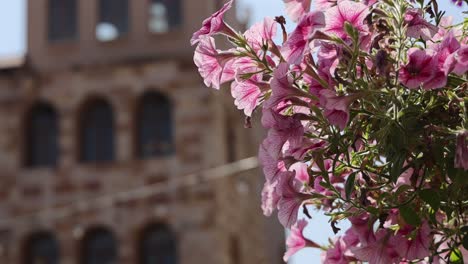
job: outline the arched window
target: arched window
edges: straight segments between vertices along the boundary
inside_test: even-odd
[[[139,158],[147,158],[155,156],[166,155],[173,152],[173,132],[171,112],[171,105],[167,97],[155,92],[151,92],[144,95],[140,101],[138,110],[137,111],[137,150]]]
[[[59,264],[59,245],[57,241],[53,235],[49,233],[45,232],[41,232],[33,235],[27,240],[25,250],[25,259],[24,264]]]
[[[140,264],[174,264],[178,263],[177,256],[177,250],[176,241],[175,237],[169,228],[165,225],[155,224],[148,227],[143,231],[139,247],[140,255]]]
[[[98,23],[96,27],[96,38],[100,41],[106,42],[107,41],[111,41],[116,39],[122,35],[128,33],[129,29],[129,11],[128,0],[99,0],[99,16]]]
[[[25,162],[27,167],[51,167],[57,165],[58,149],[58,120],[56,112],[50,105],[43,103],[38,103],[32,107],[29,112],[26,119],[25,134]]]
[[[57,41],[75,39],[77,35],[77,0],[49,0],[48,31],[48,39],[51,41]]]
[[[117,243],[114,236],[111,232],[104,228],[96,228],[87,232],[84,238],[82,246],[82,259],[81,264],[116,264],[118,256],[117,247]]]
[[[149,11],[149,28],[151,32],[156,33],[162,33],[167,32],[174,28],[179,27],[182,21],[181,8],[181,0],[151,0]]]
[[[80,124],[81,130],[81,137],[80,160],[84,162],[102,162],[114,160],[114,137],[113,114],[111,106],[108,102],[102,99],[96,99],[86,104],[83,112],[81,115],[81,120]]]

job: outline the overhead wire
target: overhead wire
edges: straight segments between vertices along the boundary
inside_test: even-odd
[[[170,189],[195,186],[206,182],[228,177],[257,168],[259,165],[257,157],[251,157],[227,164],[178,177],[165,182],[160,182],[141,186],[96,197],[88,198],[67,204],[67,205],[43,209],[28,214],[15,216],[7,219],[0,219],[0,226],[6,226],[13,223],[17,223],[23,221],[32,221],[36,220],[45,221],[50,221],[68,217],[94,209],[101,209],[111,207],[118,203],[148,198],[155,194],[165,193]]]

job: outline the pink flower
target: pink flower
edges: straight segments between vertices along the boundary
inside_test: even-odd
[[[276,187],[278,183],[277,181],[273,182],[266,181],[265,183],[261,194],[262,198],[262,202],[261,207],[264,215],[267,216],[271,216],[274,211],[277,207],[279,199],[280,198],[277,193]]]
[[[304,55],[306,52],[308,47],[309,41],[316,29],[322,28],[325,24],[325,18],[323,12],[311,12],[301,19],[301,20],[293,32],[289,36],[287,41],[282,48],[281,51],[284,57],[288,63],[293,64],[300,64]]]
[[[295,179],[303,183],[309,183],[310,177],[308,171],[308,165],[302,162],[297,162],[290,166],[289,170],[295,172]]]
[[[319,139],[310,139],[306,137],[296,137],[288,140],[283,147],[283,157],[292,157],[297,160],[303,160],[305,156],[309,151],[313,151],[318,149],[322,149],[326,146],[326,142]]]
[[[303,137],[304,132],[304,128],[300,121],[295,117],[288,116],[284,116],[273,111],[264,108],[264,116],[272,116],[269,118],[262,118],[262,123],[269,125],[263,127],[270,128],[267,126],[271,126],[266,139],[264,140],[263,145],[265,146],[265,150],[275,159],[279,159],[281,157],[283,145],[289,140],[293,141],[298,140]]]
[[[215,43],[213,38],[208,36],[204,36],[200,38],[200,42],[195,51],[194,57],[194,61],[198,69],[201,76],[203,77],[205,85],[209,87],[211,86],[216,89],[219,89],[221,84],[230,81],[234,79],[234,73],[233,64],[235,56],[233,53],[225,52],[221,52],[216,49]]]
[[[463,132],[458,134],[457,137],[456,147],[455,160],[455,166],[456,168],[460,168],[466,170],[468,170],[468,131],[466,130]]]
[[[305,195],[300,192],[301,187],[301,183],[295,179],[295,172],[282,172],[279,177],[279,182],[277,188],[277,192],[280,197],[278,204],[278,218],[280,222],[284,227],[289,228],[297,221],[299,209],[306,198],[304,197]]]
[[[286,241],[286,246],[287,244],[288,249],[283,258],[284,261],[287,262],[291,256],[307,246],[307,241],[303,234],[303,232],[308,223],[307,224],[307,220],[301,219],[293,226],[292,225],[291,231]]]
[[[351,262],[351,261],[355,259],[346,255],[347,250],[348,252],[348,247],[342,237],[339,237],[334,240],[334,245],[326,251],[322,253],[322,263],[325,264],[347,264]]]
[[[242,80],[241,78],[237,78],[231,85],[231,93],[234,99],[235,99],[234,103],[240,111],[243,109],[246,116],[251,116],[253,111],[260,103],[260,99],[263,93],[260,87],[267,85],[262,81],[262,74],[257,74],[246,80]]]
[[[326,10],[337,4],[337,2],[341,1],[343,0],[315,0],[314,2],[315,4],[315,8],[318,10],[322,10],[320,11]]]
[[[263,21],[255,24],[249,29],[245,33],[244,35],[248,43],[257,51],[261,49],[263,44],[271,40],[276,36],[277,30],[277,24],[272,17],[266,17]]]
[[[349,121],[349,107],[356,98],[355,96],[337,96],[334,90],[324,89],[319,92],[320,98],[320,104],[325,110],[325,115],[331,124],[338,126],[343,131]]]
[[[452,72],[458,75],[462,75],[468,72],[468,45],[462,45],[457,51],[457,52],[453,54],[453,61],[454,59],[453,65],[454,63]]]
[[[402,236],[401,231],[400,234],[394,235],[389,239],[393,242],[389,242],[396,246],[395,247],[396,250],[400,255],[403,258],[410,261],[418,259],[422,259],[430,255],[429,248],[433,238],[431,234],[431,230],[427,222],[424,222],[418,230],[413,238],[409,238],[406,236]],[[405,235],[408,235],[415,230],[412,228],[407,230]]]
[[[373,241],[367,241],[367,244],[364,246],[355,248],[353,251],[357,259],[369,262],[369,264],[389,264],[400,263],[401,258],[396,250],[395,251],[394,245],[390,244],[387,238],[390,234],[385,229],[379,229],[375,234]]]
[[[409,58],[409,62],[400,69],[399,74],[400,82],[407,87],[411,89],[415,89],[421,86],[425,89],[439,88],[445,85],[446,80],[446,76],[440,76],[440,71],[437,64],[437,58],[435,58],[433,51],[429,50],[424,51],[417,48],[412,48],[408,50]]]
[[[232,6],[233,0],[228,1],[222,8],[203,21],[201,29],[200,29],[194,33],[191,39],[191,45],[195,45],[200,41],[202,36],[210,36],[218,33],[222,33],[230,35],[234,35],[232,31],[225,23],[223,19],[224,15]]]
[[[456,53],[461,46],[457,39],[454,37],[453,32],[449,31],[444,37],[440,43],[429,45],[429,48],[435,52],[436,54],[438,65],[439,70],[444,72],[445,76],[452,72],[455,67],[457,63],[456,58]]]
[[[293,80],[289,75],[289,65],[286,63],[280,63],[273,73],[273,77],[270,83],[272,93],[264,105],[265,108],[273,108],[277,106],[281,102],[287,99],[302,95],[298,89],[294,88],[292,84]]]
[[[407,10],[404,16],[404,20],[407,27],[407,36],[414,38],[421,38],[425,40],[429,40],[438,32],[438,28],[425,20],[422,14],[419,9],[413,8]]]
[[[369,7],[364,4],[352,1],[344,1],[338,2],[337,6],[335,6],[330,9],[325,13],[326,21],[326,26],[324,32],[334,35],[345,40],[350,39],[345,29],[345,24],[348,23],[352,25],[360,34],[360,36],[364,36],[368,34],[369,29],[364,20],[368,16],[369,12]]]
[[[294,22],[298,22],[304,15],[310,11],[311,1],[312,0],[282,0],[285,4],[285,10],[287,14],[293,21]]]
[[[263,168],[263,172],[267,181],[274,182],[278,180],[278,175],[282,172],[286,171],[285,165],[284,162],[276,159],[269,153],[265,145],[269,143],[270,142],[266,140],[260,145],[259,154],[259,161]]]

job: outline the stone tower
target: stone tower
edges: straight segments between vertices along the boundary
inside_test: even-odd
[[[234,110],[228,89],[216,93],[204,87],[192,62],[193,48],[188,45],[191,34],[199,27],[203,18],[215,11],[223,3],[215,0],[31,0],[28,4],[28,45],[26,57],[0,64],[0,264],[109,264],[114,263],[211,264],[280,264],[283,251],[283,231],[275,219],[267,219],[261,215],[259,196],[263,178],[254,158],[262,132],[255,129],[244,129],[241,114]]]

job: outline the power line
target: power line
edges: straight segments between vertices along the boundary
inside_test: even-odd
[[[90,198],[71,203],[67,205],[50,209],[42,209],[30,214],[16,216],[8,219],[0,219],[0,226],[6,226],[12,223],[16,224],[20,221],[28,221],[36,219],[41,220],[54,220],[68,217],[74,214],[83,212],[94,209],[99,209],[111,207],[120,202],[124,202],[134,200],[144,199],[152,195],[165,192],[170,188],[177,188],[194,186],[202,183],[219,179],[235,175],[239,173],[257,168],[259,164],[257,157],[249,157],[235,162],[189,174],[185,176],[175,178],[168,182],[161,182],[147,185],[98,197]]]

